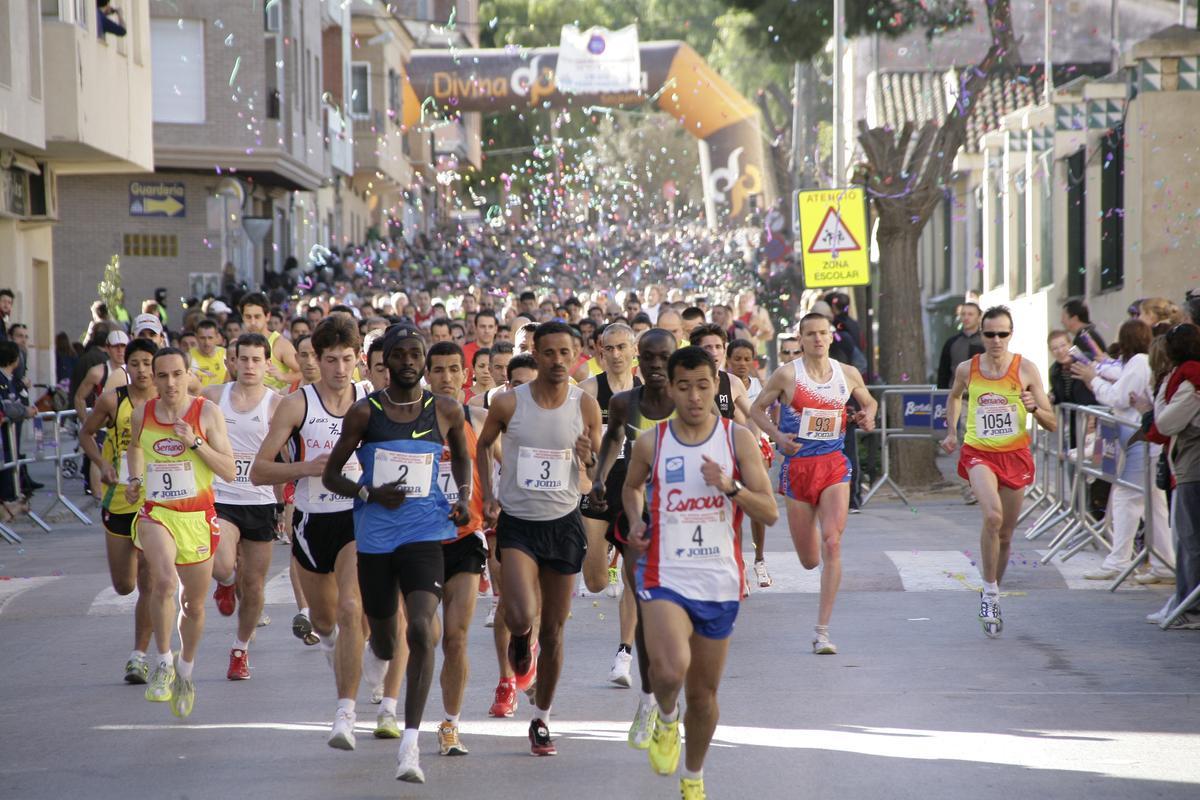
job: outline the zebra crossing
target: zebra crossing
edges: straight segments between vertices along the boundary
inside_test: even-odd
[[[978,570],[971,552],[962,550],[885,550],[869,559],[847,560],[841,591],[967,592],[979,590]],[[1097,552],[1084,551],[1065,562],[1055,559],[1043,567],[1038,561],[1046,550],[1015,551],[1007,574],[1006,589],[1014,591],[1063,590],[1102,591],[1108,589],[1109,582],[1086,580],[1084,573],[1099,566],[1103,556]],[[55,585],[63,581],[85,581],[96,588],[86,609],[78,609],[90,616],[127,616],[133,612],[137,594],[118,596],[109,585],[107,574],[59,575],[18,578],[0,578],[0,614],[4,614],[17,598],[28,593],[54,604]],[[774,584],[765,590],[752,585],[752,596],[818,594],[820,587],[820,570],[804,570],[794,554],[786,551],[767,551],[767,561]],[[265,606],[288,606],[294,603],[287,568],[276,569],[265,588]],[[1149,588],[1128,580],[1119,591],[1147,592]]]

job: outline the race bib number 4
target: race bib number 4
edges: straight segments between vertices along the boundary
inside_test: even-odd
[[[429,496],[433,480],[434,453],[408,453],[380,449],[375,451],[373,466],[373,486],[378,487],[388,484],[394,484],[408,496],[420,498]]]
[[[723,547],[730,545],[728,523],[719,520],[684,520],[673,517],[669,517],[662,527],[663,533],[662,553],[664,557],[670,560],[688,562],[718,560],[724,557]]]
[[[147,465],[145,488],[147,500],[161,502],[191,498],[196,496],[196,486],[195,475],[191,462],[151,463]]]
[[[569,488],[571,471],[573,467],[573,452],[569,450],[546,450],[520,446],[517,467],[519,485],[523,488],[536,491],[557,491]]]
[[[828,441],[837,439],[841,434],[843,410],[819,409],[806,407],[803,411],[800,422],[799,431],[799,438],[818,441]]]
[[[1018,408],[1014,405],[977,407],[975,421],[975,434],[982,439],[991,439],[1008,438],[1017,435]]]

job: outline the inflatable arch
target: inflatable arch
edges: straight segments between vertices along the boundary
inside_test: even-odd
[[[403,113],[405,126],[417,126],[430,109],[443,112],[476,111],[491,114],[546,107],[627,106],[652,101],[698,139],[708,222],[711,227],[722,221],[739,222],[756,210],[764,211],[775,199],[757,108],[712,70],[687,43],[671,41],[641,43],[642,90],[621,94],[566,94],[558,91],[555,80],[557,48],[518,48],[471,50],[415,50],[411,54],[404,86]]]

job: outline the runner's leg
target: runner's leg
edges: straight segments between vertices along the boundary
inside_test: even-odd
[[[456,718],[461,714],[463,697],[468,676],[467,634],[475,608],[480,575],[463,571],[453,576],[445,585],[443,603],[444,628],[443,651],[444,656],[440,679],[441,690],[444,709],[447,718]]]
[[[979,566],[981,576],[985,586],[998,584],[1001,547],[1000,538],[1004,520],[1004,508],[1001,500],[997,478],[990,468],[985,465],[977,464],[969,469],[970,485],[979,503],[982,519]]]
[[[156,645],[160,654],[168,654],[172,648],[172,640],[175,624],[175,597],[179,578],[175,564],[177,550],[175,541],[164,527],[145,518],[137,520],[138,542],[146,558],[151,576],[151,599],[149,610]]]
[[[999,487],[999,495],[1002,511],[1002,519],[999,531],[999,547],[996,568],[996,579],[997,583],[1001,582],[1010,559],[1011,547],[1014,532],[1024,499],[1024,490],[1016,490],[1005,487]]]
[[[237,581],[240,597],[240,605],[238,613],[237,640],[248,643],[261,617],[265,601],[264,593],[266,577],[271,563],[273,543],[244,539],[239,542]]]
[[[719,708],[717,694],[730,644],[730,638],[716,640],[693,634],[690,638],[690,665],[687,671],[685,692],[686,710],[684,717],[684,727],[687,733],[685,744],[685,767],[691,772],[698,772],[702,769],[719,717]]]
[[[541,592],[540,629],[537,634],[540,650],[538,661],[538,677],[535,689],[535,700],[537,708],[545,711],[550,709],[560,676],[565,653],[564,632],[566,621],[570,614],[573,590],[577,576],[572,574],[565,575],[549,569],[541,569],[538,577]]]
[[[439,623],[437,617],[437,609],[440,601],[437,595],[428,591],[413,591],[403,599],[408,618],[406,638],[408,645],[409,655],[406,673],[405,728],[411,730],[419,729],[433,679]]]
[[[149,563],[143,554],[138,552],[136,556],[137,562],[137,575],[136,579],[138,594],[135,606],[135,644],[134,649],[140,652],[144,652],[148,650],[153,632],[152,615],[151,610],[153,606],[153,588]]]
[[[847,520],[850,483],[840,483],[828,487],[822,492],[816,511],[820,522],[821,542],[821,583],[818,624],[825,627],[829,624],[835,599],[840,585],[842,571],[840,542]]]
[[[356,545],[351,542],[341,548],[336,558],[334,574],[337,586],[336,617],[339,630],[335,647],[335,673],[339,700],[352,700],[356,697],[361,677],[363,648],[362,615],[361,597],[358,582]]]
[[[213,557],[212,574],[220,585],[229,586],[233,582],[239,551],[239,543],[241,539],[240,530],[235,523],[220,517],[218,521],[220,536],[216,552]]]
[[[588,591],[594,594],[602,592],[609,584],[606,533],[610,526],[608,521],[583,517],[583,525],[587,540],[587,552],[584,558],[582,570],[585,584]]]
[[[691,659],[690,639],[693,629],[688,613],[677,604],[666,600],[638,601],[642,612],[643,625],[646,629],[649,640],[654,642],[650,650],[650,677],[655,688],[654,692],[661,715],[669,716],[677,711],[678,698],[689,670]]]
[[[820,565],[820,541],[816,525],[817,510],[811,505],[787,497],[786,501],[788,525],[795,549],[803,567],[808,571]]]
[[[190,664],[194,662],[203,633],[205,621],[205,597],[212,578],[213,561],[211,558],[197,564],[181,565],[177,568],[182,587],[182,604],[179,623],[179,629],[181,642],[180,659]]]
[[[636,556],[628,559],[626,555],[633,556],[632,552],[622,546],[622,559],[626,585],[626,591],[630,593],[632,597],[635,652],[637,658],[641,688],[642,696],[653,694],[650,668],[651,660],[646,645],[642,605],[632,589],[637,586],[636,577]]]
[[[138,556],[131,537],[114,535],[106,532],[105,536],[107,560],[110,572],[111,583],[114,590],[119,596],[125,596],[133,592],[137,585]]]

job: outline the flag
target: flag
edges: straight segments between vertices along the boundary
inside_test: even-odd
[[[572,94],[590,94],[632,92],[640,91],[642,87],[639,42],[636,24],[614,31],[601,27],[593,27],[581,32],[575,25],[566,25],[562,28],[555,80],[559,91]]]

